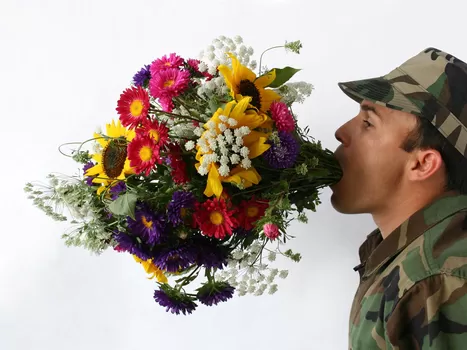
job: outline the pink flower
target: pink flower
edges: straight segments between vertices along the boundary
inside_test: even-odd
[[[282,102],[275,101],[270,105],[271,116],[275,123],[278,130],[279,131],[292,132],[295,128],[295,122],[292,115],[289,110],[286,104]]]
[[[187,62],[188,66],[189,66],[196,72],[202,75],[207,78],[206,81],[208,81],[212,79],[214,77],[206,71],[204,72],[200,72],[199,69],[199,63],[202,61],[195,59],[188,59]]]
[[[153,97],[158,98],[172,98],[177,96],[183,92],[188,86],[190,79],[190,75],[188,71],[181,71],[176,68],[171,68],[160,71],[151,78],[149,86],[150,92]]]
[[[171,97],[163,97],[159,98],[159,103],[161,104],[162,110],[166,112],[171,113],[174,107],[174,105]]]
[[[151,63],[150,70],[151,76],[155,75],[159,72],[166,69],[173,68],[178,68],[182,65],[184,60],[179,56],[172,52],[168,58],[167,55],[166,55],[159,59],[157,59]]]
[[[276,224],[268,223],[263,226],[263,228],[264,234],[273,241],[274,240],[279,236],[279,230]]]

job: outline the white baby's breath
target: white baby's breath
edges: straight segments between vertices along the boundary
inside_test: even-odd
[[[237,154],[232,154],[230,158],[231,163],[233,164],[237,164],[239,163],[241,159],[239,155]]]
[[[187,151],[193,150],[195,148],[195,144],[194,141],[190,140],[186,142],[185,147]]]
[[[219,174],[224,177],[228,176],[230,172],[230,170],[228,166],[229,165],[224,164],[219,167]]]

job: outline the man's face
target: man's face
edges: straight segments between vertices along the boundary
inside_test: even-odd
[[[364,100],[360,106],[360,112],[336,131],[335,136],[342,143],[336,150],[335,154],[342,167],[343,173],[342,179],[335,185],[331,187],[333,193],[331,199],[332,205],[338,212],[351,214],[360,213],[375,213],[395,204],[391,200],[406,181],[407,165],[410,155],[400,147],[407,136],[416,126],[416,117],[411,114],[390,109]]]

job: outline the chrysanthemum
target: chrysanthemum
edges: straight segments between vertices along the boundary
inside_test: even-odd
[[[238,215],[237,217],[239,221],[239,225],[246,230],[250,230],[254,228],[254,223],[259,219],[264,216],[265,212],[269,205],[268,206],[267,200],[258,200],[254,197],[247,201],[242,201],[238,208]]]
[[[295,128],[295,122],[293,117],[287,105],[282,102],[274,101],[270,107],[271,117],[274,121],[278,131],[293,132]]]
[[[227,235],[232,236],[232,231],[238,224],[237,220],[232,215],[236,212],[233,210],[229,210],[224,199],[215,198],[207,201],[201,204],[197,203],[195,215],[195,219],[203,234],[210,237],[214,237],[218,239],[224,239]]]
[[[141,204],[135,211],[135,220],[129,217],[127,219],[128,227],[133,235],[139,237],[145,244],[152,245],[160,243],[164,241],[166,233],[166,221],[163,215],[154,211],[146,204]]]
[[[147,85],[151,77],[149,69],[150,66],[149,65],[145,65],[141,70],[136,73],[133,78],[133,83],[137,86],[141,86],[143,87]]]
[[[177,248],[167,249],[159,254],[153,262],[162,270],[175,273],[188,267],[195,262],[196,254],[193,247],[185,245]]]
[[[171,169],[171,175],[174,183],[179,184],[184,184],[190,181],[188,175],[186,168],[186,164],[181,155],[182,150],[178,144],[170,144],[168,147],[168,154],[166,160],[167,164]]]
[[[257,77],[255,73],[245,66],[241,64],[235,56],[229,53],[228,55],[232,60],[232,70],[226,65],[220,65],[218,68],[219,72],[223,75],[227,86],[230,89],[232,97],[238,100],[245,96],[249,96],[252,98],[251,105],[255,107],[262,112],[266,113],[269,109],[272,102],[281,99],[281,96],[271,89],[264,88],[275,80],[276,75],[274,70],[271,72],[260,77]]]
[[[151,75],[153,76],[160,72],[160,71],[165,70],[172,68],[178,68],[182,65],[184,61],[181,57],[174,53],[171,53],[169,56],[165,55],[162,57],[153,61],[151,64],[150,69]]]
[[[131,129],[135,129],[148,116],[148,112],[150,105],[148,92],[140,86],[128,88],[121,94],[117,104],[117,108],[116,109],[120,117],[122,125]]]
[[[300,148],[299,144],[293,136],[294,135],[284,132],[279,132],[279,136],[280,142],[277,144],[271,141],[271,148],[263,154],[264,157],[271,167],[279,169],[289,168],[293,166],[296,160],[299,153]]]
[[[198,300],[203,304],[210,306],[218,304],[220,302],[224,302],[233,297],[233,295],[235,288],[231,286],[225,282],[213,282],[211,283],[207,283],[198,289],[197,296]]]
[[[194,301],[194,298],[172,288],[167,284],[162,284],[159,290],[154,291],[154,298],[157,303],[164,307],[166,307],[166,311],[169,312],[169,311],[173,314],[177,314],[183,313],[184,315],[193,313],[192,312],[196,309],[197,305]]]
[[[92,158],[97,161],[96,165],[86,171],[86,176],[94,176],[92,181],[101,185],[97,191],[98,195],[108,187],[118,182],[115,180],[124,180],[127,175],[134,174],[134,169],[131,168],[129,159],[127,157],[127,145],[135,136],[134,130],[129,130],[123,126],[119,119],[116,125],[114,121],[106,126],[106,135],[94,134],[97,141],[102,147],[102,153],[93,154]]]
[[[168,134],[169,130],[165,124],[161,123],[156,119],[150,120],[146,119],[143,123],[140,133],[149,135],[154,141],[159,149],[161,149],[165,146],[169,139]]]
[[[181,71],[175,68],[170,68],[158,72],[152,76],[150,82],[149,87],[151,95],[156,98],[172,98],[177,96],[184,92],[187,87],[190,80],[190,73],[187,71]]]
[[[151,256],[145,247],[140,244],[137,240],[135,236],[131,236],[126,233],[122,232],[116,232],[112,236],[117,244],[115,250],[122,252],[127,252],[138,257],[143,260],[147,260],[151,258]]]
[[[130,166],[134,167],[135,173],[137,174],[144,173],[146,177],[150,174],[151,170],[155,168],[156,163],[162,163],[159,152],[159,149],[154,140],[154,139],[147,135],[139,135],[134,139],[132,140],[128,146],[128,157],[130,160]]]
[[[169,221],[174,225],[178,225],[183,223],[188,216],[190,216],[191,211],[194,209],[196,201],[195,196],[191,192],[183,191],[176,191],[173,195],[167,209],[167,213]]]

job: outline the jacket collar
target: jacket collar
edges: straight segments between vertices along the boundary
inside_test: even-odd
[[[383,240],[380,230],[376,229],[368,235],[366,240],[360,247],[359,252],[361,264],[353,269],[360,272],[360,276],[367,277],[372,274],[430,228],[437,224],[446,218],[462,210],[467,209],[467,195],[454,194],[450,192],[443,195],[431,203],[417,211],[392,232]]]

